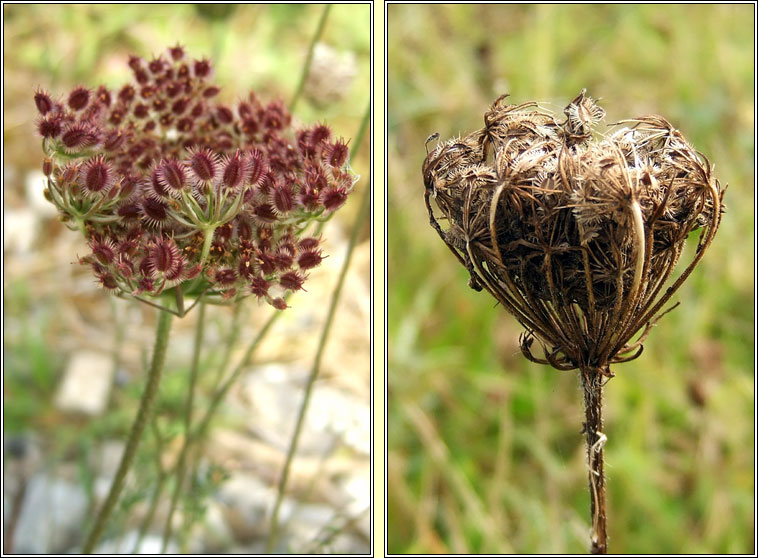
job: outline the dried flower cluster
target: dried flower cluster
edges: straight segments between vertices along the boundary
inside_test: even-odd
[[[328,126],[321,124],[293,133],[290,115],[280,101],[263,105],[253,92],[233,108],[215,101],[220,89],[209,80],[213,72],[209,60],[189,60],[182,47],[176,46],[149,62],[134,56],[128,60],[134,79],[117,91],[77,87],[64,99],[58,101],[40,89],[33,97],[40,115],[38,126],[46,156],[42,169],[48,178],[46,197],[56,205],[71,228],[84,232],[92,252],[80,261],[91,266],[100,283],[110,291],[153,297],[181,284],[184,295],[218,295],[227,301],[252,294],[280,309],[286,308],[284,293],[301,289],[309,271],[321,263],[320,237],[306,234],[306,229],[312,222],[325,220],[344,203],[356,180],[348,165],[348,146],[342,139],[334,139]]]
[[[441,143],[425,158],[423,171],[430,222],[471,275],[471,287],[488,291],[527,328],[521,347],[528,358],[563,369],[604,366],[639,356],[643,341],[660,310],[702,257],[717,230],[721,216],[723,191],[706,158],[694,150],[674,127],[661,116],[649,116],[622,122],[623,127],[600,139],[593,138],[593,127],[605,113],[584,91],[565,108],[566,121],[558,123],[552,114],[533,102],[511,106],[501,96],[484,116],[485,127],[466,136]],[[701,229],[694,258],[668,289],[664,290],[691,232]],[[530,348],[535,337],[543,344],[545,359],[533,357]],[[435,200],[443,218],[436,218],[430,200]],[[645,327],[636,343],[629,341]]]

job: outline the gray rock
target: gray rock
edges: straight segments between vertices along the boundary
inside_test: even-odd
[[[268,531],[268,513],[273,504],[275,494],[273,489],[254,476],[235,471],[227,481],[222,484],[216,497],[222,515],[231,533],[236,541],[244,543],[250,542],[265,535]]]
[[[251,411],[249,421],[250,429],[263,439],[284,452],[288,448],[304,393],[304,386],[308,371],[280,365],[268,365],[255,368],[245,379],[241,391]],[[370,452],[370,411],[368,405],[351,394],[328,385],[317,384],[313,390],[298,446],[298,455],[323,455],[343,444],[367,456]]]
[[[33,476],[27,485],[14,539],[14,552],[20,554],[38,554],[59,553],[68,548],[80,534],[87,510],[87,498],[83,489],[79,486],[64,480],[51,477],[42,472]]]

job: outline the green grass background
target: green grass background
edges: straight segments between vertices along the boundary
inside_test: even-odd
[[[559,112],[583,87],[607,109],[606,123],[654,112],[666,116],[713,164],[722,185],[728,183],[726,215],[709,253],[674,299],[683,303],[654,329],[639,360],[617,366],[605,397],[606,462],[610,551],[621,553],[754,553],[754,88],[754,6],[550,5],[390,5],[388,9],[388,331],[389,341],[388,442],[388,551],[395,553],[580,553],[588,551],[589,505],[580,390],[575,372],[560,372],[525,361],[517,346],[520,326],[487,295],[467,288],[467,275],[427,223],[421,172],[426,136],[438,131],[443,139],[481,127],[485,110],[500,94],[509,92],[514,103],[540,99]]]

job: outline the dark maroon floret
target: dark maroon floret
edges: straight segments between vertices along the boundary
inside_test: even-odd
[[[227,159],[224,163],[224,168],[222,178],[222,183],[224,187],[230,190],[237,190],[244,182],[246,178],[246,164],[238,150],[236,153]]]
[[[294,271],[290,271],[285,273],[281,275],[279,282],[282,287],[289,290],[296,291],[302,289],[302,286],[305,280],[300,274]]]
[[[177,44],[176,46],[169,48],[169,53],[171,57],[174,61],[179,61],[183,59],[185,55],[184,49],[181,45]]]
[[[53,101],[47,93],[40,89],[38,89],[34,96],[34,100],[37,108],[40,114],[44,115],[53,109]]]
[[[90,192],[95,193],[103,191],[110,185],[112,172],[109,164],[105,162],[102,156],[92,160],[86,164],[83,170],[84,177],[83,186]]]
[[[145,197],[142,201],[141,208],[143,217],[147,223],[153,226],[160,226],[166,223],[168,219],[167,207],[163,202],[151,197]]]
[[[47,138],[54,138],[61,134],[61,126],[60,119],[53,114],[40,118],[38,125],[38,130],[41,136]]]
[[[210,74],[211,70],[211,66],[209,61],[205,59],[200,60],[196,60],[193,67],[195,76],[201,78],[205,78]]]
[[[320,250],[310,250],[302,252],[298,257],[297,262],[299,267],[304,270],[311,269],[320,265],[323,259],[322,255]]]
[[[149,267],[153,272],[168,273],[176,270],[181,264],[181,253],[173,240],[163,238],[159,238],[149,249],[147,258]]]
[[[219,121],[224,124],[230,124],[234,119],[234,115],[232,111],[227,107],[223,106],[219,106],[216,111],[216,115]]]
[[[80,110],[87,106],[90,98],[91,93],[86,87],[79,86],[72,91],[69,96],[68,101],[68,106],[75,110]]]
[[[271,199],[273,207],[280,213],[285,213],[293,209],[295,200],[294,193],[291,187],[287,184],[277,184],[274,188],[271,194]]]
[[[271,303],[274,308],[278,310],[284,310],[289,307],[288,306],[285,299],[280,297],[279,297],[272,300]]]
[[[271,283],[261,276],[257,276],[252,280],[251,285],[251,292],[259,298],[268,296],[268,291],[271,285]]]
[[[322,203],[327,211],[335,211],[344,204],[347,198],[347,191],[343,188],[327,188],[322,194]]]
[[[214,180],[218,167],[216,156],[207,149],[203,150],[196,151],[191,155],[190,162],[191,169],[198,180],[204,182]]]
[[[174,190],[182,190],[186,184],[186,173],[183,166],[177,160],[166,160],[168,161],[163,161],[159,168],[159,179],[162,183],[164,185]]]

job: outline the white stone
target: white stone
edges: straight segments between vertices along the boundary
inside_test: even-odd
[[[47,182],[47,178],[40,170],[27,173],[25,182],[26,197],[30,206],[36,213],[39,217],[52,217],[57,215],[58,211],[54,204],[45,199],[44,195],[44,191]]]
[[[92,416],[100,415],[106,407],[113,379],[114,368],[112,359],[108,354],[91,351],[80,351],[74,355],[69,362],[55,398],[56,407],[65,412],[81,413]]]
[[[3,245],[5,250],[14,252],[18,254],[24,254],[30,252],[33,242],[35,238],[38,225],[38,221],[36,213],[31,208],[21,208],[11,209],[7,208],[4,210],[3,227]]]
[[[370,508],[371,490],[370,467],[367,463],[365,466],[357,466],[355,471],[348,476],[340,486],[346,492],[350,499],[345,511],[350,517],[357,517],[363,514],[368,514]],[[370,530],[364,534],[369,535]],[[366,527],[369,527],[368,522],[366,522]]]

